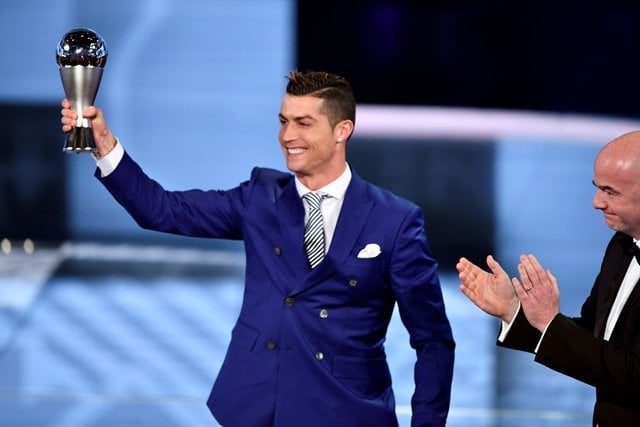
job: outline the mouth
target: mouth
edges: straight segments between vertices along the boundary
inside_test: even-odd
[[[286,150],[288,155],[298,155],[302,154],[308,150],[304,148],[287,148]]]

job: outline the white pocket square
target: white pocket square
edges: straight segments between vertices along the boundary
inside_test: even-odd
[[[375,243],[369,243],[358,253],[357,258],[362,259],[374,258],[381,254],[381,249],[379,245]]]

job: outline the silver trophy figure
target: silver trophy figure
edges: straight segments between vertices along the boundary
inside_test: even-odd
[[[63,151],[72,153],[89,152],[96,152],[96,147],[89,121],[82,116],[82,111],[87,107],[93,105],[100,83],[104,66],[107,60],[107,48],[103,39],[95,32],[86,28],[79,28],[70,31],[63,36],[58,44],[56,51],[56,60],[59,66],[60,74],[66,97],[70,101],[72,109],[78,113],[78,120],[75,127],[67,135]]]

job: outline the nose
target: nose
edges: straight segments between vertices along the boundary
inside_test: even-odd
[[[594,209],[604,210],[606,207],[606,202],[604,197],[604,192],[599,189],[596,189],[595,193],[592,200],[592,205]]]
[[[296,135],[293,129],[293,127],[286,123],[282,125],[280,131],[280,138],[282,142],[287,142],[295,140],[297,136]]]

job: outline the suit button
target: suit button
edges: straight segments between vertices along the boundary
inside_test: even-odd
[[[328,317],[328,313],[329,314],[327,309],[321,309],[319,313],[319,316],[324,319]]]
[[[353,287],[357,286],[358,282],[357,279],[351,279],[349,280],[349,284],[352,288]]]
[[[266,347],[271,350],[275,349],[276,347],[276,343],[272,341],[268,341],[266,344]]]
[[[277,247],[274,247],[273,252],[274,250],[274,252],[277,256],[281,255],[281,248]]]
[[[316,352],[315,354],[315,358],[320,361],[324,359],[324,356],[322,352]]]
[[[292,306],[293,305],[295,300],[291,297],[287,297],[285,300],[285,304],[288,306]]]

